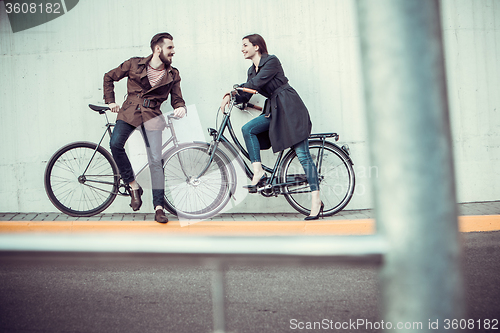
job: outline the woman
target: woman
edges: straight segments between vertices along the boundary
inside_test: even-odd
[[[304,220],[313,220],[318,218],[323,208],[323,204],[320,199],[319,185],[316,167],[309,152],[308,139],[312,126],[307,108],[293,88],[289,85],[280,62],[276,56],[268,54],[266,44],[263,38],[256,33],[243,38],[242,51],[245,59],[250,59],[254,64],[249,68],[247,82],[240,86],[253,89],[267,98],[263,113],[250,121],[242,127],[242,131],[253,168],[254,174],[249,190],[254,190],[265,183],[265,173],[261,164],[260,150],[273,147],[273,152],[278,152],[290,147],[294,149],[305,172],[312,192],[311,213]],[[241,93],[237,97],[237,103],[247,102],[252,94]],[[225,94],[220,109],[224,111],[230,100],[229,94]]]

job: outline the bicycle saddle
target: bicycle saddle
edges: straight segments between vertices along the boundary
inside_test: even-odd
[[[111,109],[107,106],[100,106],[89,104],[89,107],[93,110],[100,113],[100,114],[104,114],[106,110],[110,110]]]

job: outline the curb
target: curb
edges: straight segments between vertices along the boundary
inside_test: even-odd
[[[329,220],[303,221],[203,221],[183,226],[184,222],[172,221],[166,224],[160,224],[153,221],[52,221],[0,221],[0,233],[118,233],[157,233],[179,235],[258,235],[262,236],[291,235],[370,235],[376,233],[376,224],[374,219],[358,219],[354,220]],[[480,215],[476,216],[458,216],[459,232],[477,232],[500,231],[500,215]]]

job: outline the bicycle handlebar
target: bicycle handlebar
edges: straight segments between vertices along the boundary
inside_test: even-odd
[[[107,106],[101,106],[97,105],[89,104],[90,109],[91,109],[101,114],[105,114],[105,111],[107,111],[111,109]],[[175,116],[173,112],[172,113],[166,114],[164,115],[168,118],[176,120],[182,119],[180,118]]]
[[[249,103],[247,103],[247,106],[254,109],[261,111],[263,110],[263,108],[259,106]]]
[[[257,90],[252,89],[243,87],[237,87],[234,89],[238,90],[248,93],[254,94],[258,94]]]
[[[176,120],[182,119],[179,117],[175,116],[173,112],[172,113],[166,114],[167,118],[173,119]]]
[[[235,84],[233,87],[233,91],[241,91],[252,94],[258,94],[258,92],[257,90],[244,87],[240,87],[239,85]],[[243,110],[244,108],[248,107],[261,111],[263,110],[263,108],[250,103],[244,103],[240,106],[236,106],[239,108]],[[230,94],[232,95],[231,97],[234,102],[235,99],[235,94]]]

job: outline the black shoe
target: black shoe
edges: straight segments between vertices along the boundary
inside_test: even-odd
[[[248,189],[249,193],[257,193],[259,187],[263,187],[266,183],[267,181],[267,176],[264,174],[261,178],[256,185],[246,185],[242,187]]]
[[[168,218],[166,216],[163,210],[164,209],[157,209],[155,213],[155,221],[159,223],[166,223],[168,222]]]
[[[141,197],[143,193],[143,189],[140,186],[138,190],[129,189],[129,192],[131,197],[131,201],[130,206],[132,207],[133,211],[135,211],[139,210],[142,205],[142,202]]]
[[[323,219],[323,213],[324,205],[322,201],[321,204],[320,210],[316,216],[307,216],[304,220],[308,221],[309,220],[315,220],[319,219],[320,214]]]

